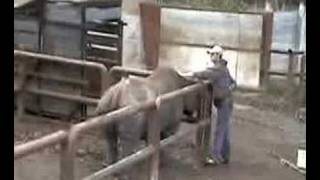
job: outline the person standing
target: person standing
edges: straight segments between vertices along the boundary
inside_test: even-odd
[[[210,81],[212,85],[213,93],[213,104],[212,108],[216,108],[217,112],[217,119],[216,123],[215,128],[211,128],[211,134],[214,138],[213,147],[210,148],[210,156],[206,158],[206,164],[211,165],[225,164],[229,163],[230,157],[230,118],[232,113],[233,107],[233,102],[232,93],[236,87],[236,82],[231,76],[227,66],[228,61],[222,58],[223,54],[223,48],[219,46],[211,46],[207,52],[209,55],[213,66],[209,67],[205,71],[191,73],[191,77],[192,76],[198,79],[206,79]],[[212,113],[211,122],[213,122],[214,117]]]

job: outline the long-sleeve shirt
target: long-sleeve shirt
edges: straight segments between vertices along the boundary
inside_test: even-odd
[[[210,81],[212,85],[213,89],[214,97],[218,99],[224,99],[231,96],[231,91],[230,87],[233,85],[236,85],[236,81],[232,78],[228,69],[226,66],[226,64],[223,65],[218,67],[210,67],[203,71],[194,73],[194,76],[199,78],[202,79],[206,79]]]

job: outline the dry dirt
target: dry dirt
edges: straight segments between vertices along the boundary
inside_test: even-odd
[[[291,180],[301,180],[306,177],[287,167],[281,166],[279,161],[270,155],[270,152],[273,148],[285,158],[293,162],[296,162],[296,149],[301,141],[305,141],[305,124],[294,120],[294,114],[290,115],[275,111],[271,109],[263,111],[260,109],[242,102],[242,105],[236,103],[232,123],[232,155],[230,164],[217,167],[208,167],[196,166],[197,157],[192,143],[194,135],[189,136],[170,146],[165,149],[165,156],[161,157],[162,161],[160,172],[161,180],[268,180],[272,179]],[[14,176],[15,180],[54,180],[59,179],[59,161],[58,146],[52,148],[19,160],[15,160],[14,167]],[[91,132],[90,134],[84,135],[79,146],[76,167],[76,178],[80,179],[102,168],[101,165],[104,155],[104,142],[99,132]],[[20,123],[15,122],[15,145],[67,127],[66,125],[58,123],[54,123],[43,118],[32,118],[24,118]],[[145,179],[147,174],[145,170],[140,173],[139,179]],[[183,124],[181,131],[188,129],[191,125]]]

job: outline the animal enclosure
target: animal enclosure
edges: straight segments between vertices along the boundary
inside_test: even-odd
[[[26,50],[34,52],[66,57],[75,59],[85,62],[96,62],[109,68],[115,65],[121,65],[122,32],[123,24],[120,18],[121,5],[121,1],[94,2],[90,1],[84,1],[80,3],[71,1],[36,1],[29,1],[26,5],[15,6],[14,29],[14,44],[16,49]],[[100,98],[102,77],[94,69],[71,65],[70,64],[34,61],[31,69],[27,73],[32,74],[29,84],[40,89],[64,93],[66,94],[71,93],[74,95]],[[53,116],[68,117],[72,116],[79,117],[86,114],[86,106],[78,103],[62,101],[48,96],[44,97],[38,94],[27,94],[28,101],[27,108],[31,112],[41,113]],[[62,81],[67,77],[75,82]]]
[[[107,114],[104,114],[91,118],[84,122],[72,125],[68,131],[62,130],[52,133],[43,137],[15,147],[14,149],[15,159],[19,159],[41,150],[55,145],[60,143],[60,180],[71,180],[75,179],[75,168],[74,164],[75,157],[75,153],[80,134],[94,128],[100,128],[109,123],[117,121],[122,117],[128,117],[142,111],[149,111],[148,132],[148,139],[149,145],[145,148],[117,162],[117,163],[107,167],[83,179],[99,179],[117,172],[142,160],[150,157],[150,168],[149,175],[150,179],[157,179],[159,175],[159,149],[175,142],[191,132],[186,132],[182,134],[177,134],[164,140],[160,141],[160,132],[159,121],[155,117],[160,106],[179,97],[188,95],[190,93],[197,91],[203,91],[204,95],[201,102],[200,121],[199,125],[192,129],[192,132],[197,131],[200,147],[199,152],[203,153],[206,148],[206,142],[201,141],[208,132],[202,129],[208,124],[210,115],[211,97],[212,92],[208,92],[207,85],[210,83],[206,82],[207,83],[199,83],[159,96],[154,100],[133,105],[122,108]],[[130,70],[123,69],[125,73],[130,73]],[[141,75],[146,75],[145,72],[140,72]],[[204,153],[199,155],[204,157]],[[139,74],[137,73],[133,72],[133,74]]]

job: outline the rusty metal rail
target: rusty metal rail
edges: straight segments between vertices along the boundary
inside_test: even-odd
[[[102,78],[106,77],[106,75],[108,72],[107,68],[102,64],[100,63],[84,61],[80,59],[66,58],[67,57],[55,56],[46,54],[42,54],[24,51],[18,50],[14,50],[14,56],[30,57],[28,58],[19,58],[16,60],[25,61],[33,61],[33,59],[36,59],[44,61],[57,63],[74,65],[84,67],[90,68],[94,68],[99,70],[102,77]],[[104,79],[103,78],[102,84],[102,88],[105,89]]]
[[[122,117],[130,116],[142,111],[151,111],[151,115],[153,115],[161,105],[180,96],[184,96],[195,91],[199,91],[207,87],[209,82],[205,81],[204,83],[199,83],[159,96],[157,99],[132,106],[128,106],[104,115],[99,116],[77,124],[72,126],[69,131],[59,131],[50,135],[48,135],[40,139],[29,142],[25,144],[16,146],[15,148],[15,159],[18,159],[47,147],[49,147],[59,143],[61,144],[60,169],[60,180],[74,180],[74,165],[76,144],[80,134],[93,128],[100,128],[107,124],[123,119]],[[152,140],[148,147],[139,152],[119,161],[117,164],[110,166],[86,178],[86,179],[90,179],[108,175],[118,171],[134,163],[151,156],[152,166],[150,170],[150,178],[157,179],[158,174],[159,152],[159,148],[166,146],[174,142],[185,135],[178,134],[160,142],[159,134],[160,132],[158,122],[158,120],[148,119],[149,126],[148,127],[148,131],[151,135],[150,139]],[[209,101],[206,97],[203,99]],[[156,131],[150,131],[156,129]]]
[[[101,89],[105,89],[107,80],[106,79],[108,75],[117,75],[118,72],[122,75],[128,76],[129,74],[146,77],[152,73],[152,71],[143,70],[139,70],[131,68],[125,68],[117,66],[111,68],[109,72],[106,67],[102,64],[93,62],[88,62],[80,60],[62,57],[58,56],[54,56],[45,54],[41,54],[30,52],[18,50],[14,50],[14,56],[30,57],[28,58],[22,58],[17,60],[28,61],[32,58],[43,60],[48,62],[52,62],[66,64],[95,68],[99,70],[102,78]],[[15,94],[22,91],[24,92],[19,94],[19,104],[17,118],[21,118],[24,114],[25,109],[24,102],[24,97],[26,93],[30,93],[43,96],[70,101],[92,105],[96,105],[98,103],[98,99],[90,98],[62,93],[50,91],[51,90],[45,90],[34,88],[21,88],[14,86],[14,92]],[[38,74],[30,72],[21,72],[29,76],[39,77],[38,76],[67,83],[71,83],[75,84],[84,85],[85,83],[84,81],[80,81],[75,79],[63,79],[59,77],[51,76],[43,74]]]
[[[68,141],[65,147],[62,151],[62,159],[64,162],[60,168],[61,172],[63,176],[61,180],[74,180],[74,163],[75,155],[76,143],[80,134],[93,128],[104,127],[104,125],[117,121],[119,121],[122,117],[131,116],[139,112],[149,110],[157,110],[161,104],[165,103],[168,101],[178,97],[183,96],[189,93],[200,90],[206,87],[209,82],[203,83],[198,83],[160,96],[155,100],[143,103],[133,106],[128,106],[119,110],[109,113],[103,116],[100,116],[84,122],[74,125],[70,130]],[[149,122],[160,123],[155,120],[154,121],[149,119],[148,123]],[[159,133],[159,126],[153,126],[158,129]],[[152,132],[149,127],[147,132]],[[156,142],[151,142],[152,145],[156,144]],[[160,139],[157,140],[160,141]]]
[[[59,56],[48,55],[46,54],[42,54],[30,52],[18,50],[14,50],[14,56],[18,56],[29,57],[43,60],[51,62],[55,62],[59,63],[76,65],[85,67],[89,67],[96,68],[104,72],[107,72],[107,68],[102,64],[98,63],[84,61],[80,59],[67,58]],[[28,60],[28,58],[24,59],[20,59],[23,60]]]
[[[155,148],[150,145],[145,148],[127,157],[122,159],[116,163],[96,172],[82,179],[85,180],[95,180],[104,178],[124,169],[129,167],[131,165],[142,161],[146,159],[150,156],[155,152]],[[178,140],[183,138],[187,136],[186,135],[194,133],[198,130],[199,127],[205,125],[205,121],[203,121],[196,126],[191,128],[191,130],[180,133],[165,139],[160,142],[160,147],[161,149],[172,144]]]
[[[99,99],[85,97],[81,96],[66,94],[54,92],[46,90],[44,90],[36,88],[28,88],[25,90],[29,93],[30,93],[43,96],[52,97],[58,99],[66,100],[75,102],[82,103],[90,105],[97,105],[99,101]]]
[[[126,68],[118,66],[115,66],[110,69],[110,74],[115,75],[118,73],[122,73],[120,74],[125,76],[129,75],[132,75],[146,77],[152,74],[152,71],[148,70],[140,70],[132,68]]]
[[[14,151],[14,158],[19,159],[46,148],[59,144],[61,148],[60,155],[60,180],[75,180],[75,174],[74,164],[75,156],[75,151],[80,134],[94,128],[98,128],[103,127],[108,124],[122,119],[127,116],[131,116],[142,111],[147,111],[148,117],[148,139],[149,145],[139,153],[134,154],[119,161],[118,163],[108,167],[86,178],[89,179],[108,175],[127,167],[132,164],[146,158],[150,157],[150,165],[149,178],[154,180],[158,179],[159,173],[159,150],[160,148],[172,143],[184,136],[180,135],[176,135],[160,142],[160,128],[159,121],[156,117],[157,111],[161,105],[178,97],[184,96],[195,91],[200,91],[205,89],[210,82],[206,81],[205,82],[192,85],[160,96],[154,100],[142,103],[132,106],[128,106],[109,113],[91,118],[84,122],[73,125],[68,131],[59,131],[21,145],[15,146]],[[82,62],[78,60],[54,56],[33,53],[14,50],[16,56],[25,56],[47,60],[51,62],[65,63],[87,67],[93,67],[102,71],[104,77],[108,72],[104,66],[96,63],[86,62]],[[35,93],[40,95],[53,97],[84,103],[95,104],[99,101],[95,99],[82,97],[53,92],[26,87],[27,92]],[[150,75],[152,71],[139,70],[119,67],[115,67],[110,70],[109,74],[114,75],[117,73],[127,76],[131,74],[144,77]],[[208,117],[208,108],[201,106],[202,118]],[[204,97],[203,101],[208,102],[209,98]],[[208,107],[208,103],[201,103],[203,104]]]
[[[68,135],[67,131],[66,131],[61,130],[56,132],[40,138],[26,143],[21,145],[15,146],[14,149],[14,159],[18,159],[23,158],[23,157],[33,153],[39,151],[43,149],[54,145],[60,143],[60,142],[68,137]]]
[[[32,77],[34,78],[38,78],[50,81],[57,81],[59,82],[72,84],[80,86],[87,86],[89,84],[88,81],[75,79],[66,77],[56,76],[51,76],[47,74],[43,73],[39,73],[27,72],[27,75]]]
[[[303,51],[295,51],[291,49],[285,50],[275,49],[273,49],[269,52],[277,54],[282,54],[289,55],[287,54],[299,55],[303,55],[306,53]]]
[[[65,58],[65,57],[42,54],[31,52],[18,50],[14,50],[14,56],[21,57],[28,57],[26,58],[19,58],[15,59],[23,62],[32,61],[35,59],[47,62],[51,62],[56,63],[73,65],[83,67],[89,68],[93,68],[98,69],[100,73],[102,78],[101,88],[104,89],[106,88],[106,79],[108,71],[106,67],[102,64],[94,62],[90,62],[84,61],[80,59]],[[21,118],[24,114],[24,108],[25,110],[24,101],[24,97],[26,93],[32,93],[37,95],[46,96],[54,98],[66,100],[81,103],[88,104],[92,104],[97,105],[98,99],[89,98],[85,97],[56,92],[34,88],[28,88],[22,87],[24,88],[15,87],[14,90],[15,95],[19,91],[19,101],[18,112],[17,118]],[[55,76],[43,75],[43,74],[39,76],[46,78],[59,81],[63,80],[63,82],[79,84],[84,84],[84,81],[81,81],[73,79],[68,79],[64,80]],[[37,76],[40,74],[31,73],[25,72],[20,73],[33,76]]]

